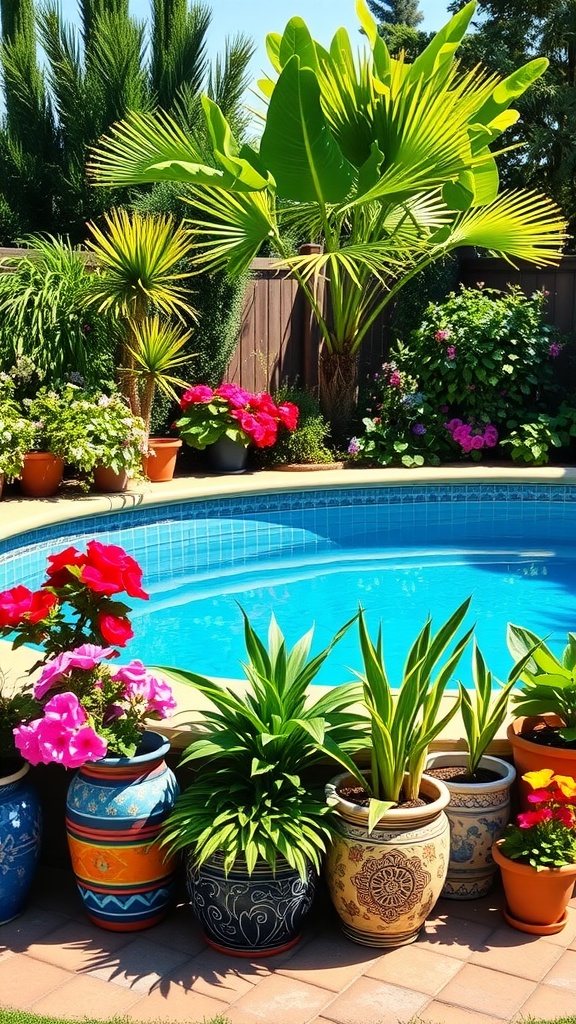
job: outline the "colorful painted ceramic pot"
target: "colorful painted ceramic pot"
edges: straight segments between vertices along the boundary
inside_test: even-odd
[[[4,924],[19,915],[24,910],[29,890],[33,881],[40,854],[41,836],[41,814],[39,801],[35,790],[27,777],[30,765],[24,764],[9,775],[0,777],[0,924]]]
[[[368,810],[341,797],[337,787],[350,781],[354,785],[352,777],[342,773],[326,786],[327,798],[337,812],[335,822],[337,833],[333,840],[326,863],[327,880],[333,903],[340,917],[343,930],[347,937],[360,944],[383,948],[400,946],[414,941],[441,893],[448,867],[450,847],[449,822],[444,812],[449,800],[449,792],[442,782],[423,776],[420,793],[429,802],[422,806],[411,808],[392,808],[369,835],[368,830]]]
[[[497,869],[492,856],[492,845],[502,835],[510,815],[510,789],[516,777],[515,769],[502,759],[484,755],[479,766],[494,772],[500,777],[491,782],[467,783],[442,780],[449,790],[450,802],[446,811],[451,828],[450,859],[446,881],[442,893],[443,897],[454,899],[472,899],[482,897],[490,891]],[[427,761],[427,770],[465,764],[461,751],[431,754]]]
[[[237,860],[227,877],[224,872],[222,855],[216,854],[199,869],[194,867],[189,856],[187,864],[187,884],[194,910],[203,927],[206,940],[212,947],[229,954],[246,957],[274,955],[289,949],[299,941],[303,923],[312,905],[317,883],[317,875],[313,868],[309,867],[307,880],[303,882],[296,871],[280,857],[274,873],[266,862],[259,860],[250,876],[247,871],[245,863]]]
[[[72,781],[67,796],[66,827],[72,863],[79,891],[89,918],[105,929],[119,931],[141,930],[159,922],[168,911],[174,893],[177,858],[166,858],[165,850],[160,848],[159,837],[162,825],[172,809],[178,790],[176,779],[164,760],[170,746],[168,740],[155,732],[145,732],[136,755],[131,758],[107,757],[82,767]]]

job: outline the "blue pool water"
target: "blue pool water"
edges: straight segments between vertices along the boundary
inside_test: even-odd
[[[429,613],[438,627],[467,595],[474,595],[468,623],[477,622],[476,635],[491,670],[505,680],[512,662],[506,647],[506,623],[512,621],[549,637],[549,645],[559,653],[569,630],[576,628],[576,487],[460,486],[345,489],[186,503],[98,517],[47,528],[0,545],[0,589],[21,581],[35,588],[43,579],[46,556],[71,542],[81,545],[91,538],[121,544],[141,562],[151,602],[132,602],[135,637],[124,654],[150,663],[186,667],[202,674],[239,677],[244,656],[243,625],[237,602],[245,608],[258,632],[265,634],[272,611],[291,644],[315,623],[314,651],[318,651],[362,604],[373,636],[382,619],[386,661],[391,681],[399,678],[409,645]],[[316,682],[337,684],[353,677],[352,669],[361,669],[355,625],[331,655]],[[470,655],[465,655],[457,675],[470,684]]]

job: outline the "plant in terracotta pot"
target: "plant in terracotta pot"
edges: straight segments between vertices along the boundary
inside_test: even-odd
[[[175,425],[186,443],[199,450],[208,449],[211,468],[221,472],[242,471],[246,464],[248,447],[252,444],[258,448],[271,448],[276,442],[280,429],[294,430],[298,422],[298,407],[289,401],[277,404],[268,392],[253,394],[232,383],[224,383],[215,389],[205,385],[198,385],[185,392],[180,401],[182,413]]]
[[[560,658],[556,657],[541,638],[529,630],[509,623],[508,632],[508,647],[513,657],[525,659],[525,666],[520,677],[523,684],[513,698],[515,718],[508,729],[507,735],[512,748],[516,770],[520,777],[531,771],[549,767],[561,775],[576,776],[576,634],[568,633],[568,642]],[[520,779],[519,793],[522,810],[527,808],[529,787]]]
[[[142,458],[148,450],[146,427],[142,418],[132,414],[125,398],[119,392],[111,395],[101,394],[94,401],[86,427],[87,433],[93,452],[93,472],[95,487],[100,490],[124,490],[129,480],[142,476]]]
[[[491,846],[502,833],[509,819],[510,789],[516,777],[515,769],[505,760],[485,753],[505,721],[510,695],[526,663],[527,655],[512,669],[504,686],[493,679],[479,648],[474,641],[472,664],[473,690],[469,689],[460,682],[461,712],[467,744],[467,754],[460,751],[431,753],[427,762],[427,772],[445,783],[451,795],[447,813],[451,827],[450,860],[443,896],[458,899],[471,899],[485,895],[491,888],[496,870],[491,853]]]
[[[28,776],[29,765],[21,758],[16,747],[14,730],[22,724],[30,721],[39,708],[28,685],[21,686],[10,682],[0,669],[0,850],[4,852],[0,874],[0,925],[11,920],[23,910],[33,881],[40,853],[41,835],[41,814],[39,800]]]
[[[402,680],[390,683],[384,666],[381,629],[376,644],[370,639],[362,610],[359,616],[360,640],[363,661],[362,702],[368,714],[368,742],[371,753],[371,772],[364,775],[349,758],[348,773],[337,777],[327,786],[327,800],[337,811],[336,832],[327,860],[326,871],[330,892],[346,936],[361,944],[384,947],[397,946],[415,941],[426,918],[440,894],[448,868],[450,847],[449,822],[444,812],[450,797],[444,784],[423,774],[429,746],[456,714],[461,699],[459,694],[442,709],[442,701],[446,688],[471,637],[472,630],[455,640],[469,607],[470,598],[463,603],[434,635],[431,620],[426,622],[409,651]]]
[[[30,450],[35,434],[35,429],[29,420],[24,416],[21,408],[15,397],[15,387],[14,382],[8,375],[1,373],[0,378],[0,497],[2,493],[2,485],[5,480],[9,482],[19,477],[22,471],[25,455]]]
[[[576,781],[571,776],[556,775],[552,769],[543,769],[539,771],[526,773],[523,778],[529,790],[528,801],[530,809],[518,815],[515,823],[508,825],[503,837],[494,844],[493,855],[501,871],[506,901],[504,916],[507,922],[519,930],[537,934],[552,934],[562,930],[567,920],[567,908],[576,879]]]
[[[163,674],[193,686],[210,701],[210,709],[203,713],[201,736],[184,751],[182,765],[201,763],[197,774],[178,799],[163,833],[169,851],[187,850],[188,889],[210,945],[240,955],[268,955],[282,951],[299,941],[302,925],[313,901],[321,859],[331,836],[333,815],[320,792],[307,785],[303,775],[316,767],[326,751],[338,759],[359,749],[365,743],[358,716],[351,708],[359,695],[357,683],[335,687],[315,701],[307,699],[309,685],[349,624],[343,627],[324,650],[310,658],[312,629],[290,650],[273,616],[270,624],[266,648],[243,612],[248,660],[243,666],[247,681],[246,689],[223,686],[190,672],[162,669]]]

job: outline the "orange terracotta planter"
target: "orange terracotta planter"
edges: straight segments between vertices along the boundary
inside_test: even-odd
[[[519,930],[537,934],[552,934],[562,929],[567,921],[566,909],[571,898],[576,878],[576,865],[568,865],[557,869],[545,868],[539,871],[529,865],[513,861],[500,852],[501,839],[492,846],[492,853],[494,860],[500,867],[507,907],[504,915],[508,923]]]
[[[520,810],[528,810],[530,806],[526,796],[532,791],[530,786],[521,777],[528,772],[550,769],[556,774],[567,775],[576,778],[576,750],[539,744],[525,738],[521,733],[531,730],[541,721],[553,726],[559,726],[563,724],[560,718],[554,715],[523,717],[514,720],[507,729],[507,738],[511,745],[517,777]]]
[[[171,480],[174,475],[178,451],[182,445],[182,439],[164,438],[150,438],[149,447],[155,454],[143,457],[143,471],[151,482],[165,482]]]
[[[47,497],[56,493],[62,481],[64,466],[64,460],[48,452],[32,452],[24,455],[24,462],[20,478],[21,489],[24,495],[32,497]]]
[[[128,473],[124,470],[118,473],[108,467],[102,466],[96,466],[93,473],[94,486],[95,490],[107,493],[116,493],[125,491],[128,486]]]

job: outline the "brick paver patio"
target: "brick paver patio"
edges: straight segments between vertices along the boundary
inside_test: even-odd
[[[222,1013],[234,1024],[398,1024],[415,1018],[431,1024],[499,1024],[532,1016],[556,1017],[576,1009],[576,898],[565,931],[547,938],[527,936],[506,926],[500,914],[501,894],[472,902],[440,901],[416,944],[383,953],[353,944],[342,936],[329,902],[322,897],[301,943],[287,954],[253,961],[224,956],[207,948],[189,906],[181,902],[167,921],[148,931],[123,935],[104,931],[88,923],[69,872],[42,867],[28,910],[20,918],[0,928],[0,1005],[68,1018],[124,1016],[134,1020],[200,1021]]]

